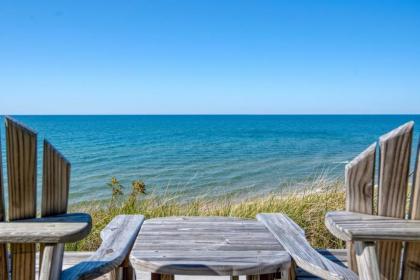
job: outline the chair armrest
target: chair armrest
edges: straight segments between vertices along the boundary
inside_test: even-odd
[[[420,220],[408,220],[396,218],[357,213],[345,211],[328,212],[325,218],[325,224],[329,231],[336,237],[345,241],[366,241],[387,240],[410,241],[420,241]]]
[[[122,264],[122,263],[129,255],[136,239],[144,220],[144,216],[140,215],[119,215],[112,220],[101,233],[102,243],[99,249],[89,258],[63,271],[61,275],[61,280],[73,280],[84,279],[82,280],[94,279],[113,270]]]
[[[0,222],[0,243],[66,243],[78,241],[87,236],[91,229],[91,218],[88,214],[80,213],[72,213],[42,218],[27,219],[9,222]]]
[[[257,215],[257,220],[263,223],[266,227],[290,255],[299,267],[308,272],[323,279],[338,280],[358,280],[358,276],[354,272],[331,261],[326,258],[313,249],[305,237],[304,231],[292,220],[286,215],[278,213],[263,213]]]

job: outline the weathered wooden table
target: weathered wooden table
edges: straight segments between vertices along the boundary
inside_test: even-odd
[[[152,272],[152,280],[173,279],[175,274],[180,275],[188,275],[231,276],[236,279],[239,275],[247,275],[247,279],[262,279],[287,278],[288,270],[291,264],[291,259],[289,255],[267,229],[259,221],[222,217],[170,217],[145,220],[132,251],[130,259],[135,269]]]

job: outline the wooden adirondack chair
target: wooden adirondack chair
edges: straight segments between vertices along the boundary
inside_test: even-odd
[[[67,214],[70,173],[70,164],[48,141],[44,140],[41,212],[38,219],[37,214],[37,136],[35,132],[9,117],[5,117],[6,131],[6,146],[8,193],[8,221],[7,221],[4,201],[2,168],[0,159],[0,279],[31,280],[38,278],[36,274],[36,244],[40,244],[39,279],[93,279],[109,272],[114,271],[113,275],[118,278],[131,279],[133,272],[129,266],[128,256],[145,217],[139,215],[124,215],[118,216],[101,232],[102,245],[91,257],[63,271],[62,270],[64,243],[72,242],[80,240],[88,234],[91,228],[91,217],[87,214]]]
[[[346,166],[346,211],[328,213],[326,217],[326,226],[337,237],[348,242],[349,262],[352,269],[359,272],[360,277],[366,279],[420,279],[420,163],[419,150],[418,148],[414,178],[410,189],[409,182],[409,174],[410,158],[414,123],[410,122],[380,137],[379,142],[378,186],[376,195],[374,186],[376,143],[372,145]],[[377,194],[377,205],[374,198]],[[409,190],[411,195],[408,200]]]
[[[346,211],[331,212],[326,215],[325,222],[328,229],[338,238],[347,241],[349,269],[337,265],[314,250],[305,239],[303,230],[284,214],[258,214],[257,219],[261,220],[291,255],[297,265],[316,276],[326,279],[387,279],[420,279],[420,143],[417,153],[416,167],[411,192],[409,209],[407,205],[409,186],[409,170],[413,128],[414,122],[409,122],[379,138],[379,146],[380,150],[378,167],[378,187],[374,188],[376,151],[378,144],[374,143],[347,165],[345,171],[346,199]]]

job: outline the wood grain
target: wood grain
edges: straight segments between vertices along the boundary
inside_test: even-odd
[[[41,216],[44,217],[54,215],[67,213],[70,176],[70,171],[71,165],[61,153],[46,140],[44,140],[43,165],[43,180],[42,193]]]
[[[5,117],[6,129],[7,162],[8,178],[9,214],[9,220],[12,221],[23,219],[32,218],[36,216],[36,182],[37,160],[37,135],[33,131],[9,117]],[[35,244],[11,244],[12,264],[12,279],[21,280],[31,280],[35,279]]]
[[[420,279],[420,243],[416,242],[407,242],[406,245],[404,260],[403,265],[403,279]],[[420,141],[417,148],[417,155],[414,175],[413,179],[411,201],[409,215],[411,219],[416,220],[420,220]]]
[[[347,250],[345,249],[317,249],[316,251],[324,257],[337,264],[344,267],[347,267]],[[294,271],[295,277],[293,278],[288,278],[291,279],[305,280],[309,280],[320,279],[314,275],[307,272],[301,268],[299,267],[295,267],[295,273]]]
[[[360,213],[373,214],[374,180],[375,165],[376,143],[374,143],[345,166],[345,177],[346,199],[346,210]],[[349,263],[349,268],[357,273],[357,268],[356,257],[353,244],[352,242],[347,242],[347,247]]]
[[[357,261],[357,264],[359,268],[359,273],[360,279],[367,280],[380,280],[380,276],[378,263],[376,253],[376,248],[374,242],[363,242],[359,241],[355,243],[355,249]]]
[[[45,217],[53,215],[63,214],[67,212],[70,178],[70,164],[62,154],[52,145],[46,140],[44,140],[43,147],[43,165],[42,190],[41,213],[41,217]],[[44,266],[44,267],[53,269],[54,271],[61,270],[62,264],[62,260],[64,249],[64,245],[60,245],[56,246],[53,246],[53,253],[55,266],[56,265],[60,267],[48,266]],[[42,266],[42,261],[44,248],[44,244],[40,244],[40,263]],[[50,275],[55,275],[56,272],[51,271]],[[45,270],[42,274],[46,275],[48,274]]]
[[[77,241],[83,238],[91,231],[91,217],[86,214],[67,214],[70,173],[70,164],[48,141],[44,141],[44,155],[41,218],[36,218],[36,186],[37,138],[36,133],[9,117],[6,117],[6,132],[9,202],[9,222],[4,222],[3,181],[0,162],[0,243],[11,242],[11,258],[12,266],[11,271],[12,279],[35,280],[36,265],[35,243],[41,243],[39,279],[60,279],[63,259],[64,243]],[[122,264],[117,276],[123,279],[131,279],[133,272],[129,264],[128,256],[144,218],[140,216],[119,216],[110,223],[102,233],[103,242],[101,248],[86,261],[78,264],[67,270],[68,279],[92,279],[93,275],[100,276]],[[0,269],[8,260],[6,252],[1,258],[2,249],[7,247],[3,245],[0,249]],[[8,279],[7,268],[0,272],[0,279]]]
[[[0,139],[0,222],[4,222],[6,218],[5,210],[4,197],[4,189],[3,176],[2,155],[1,140],[1,136]],[[8,267],[7,263],[8,259],[8,254],[6,244],[0,244],[0,279],[7,279],[8,277]]]
[[[373,186],[374,182],[375,160],[376,143],[374,143],[345,166],[345,177],[346,199],[346,210],[349,211],[369,214],[373,214]]]
[[[343,211],[328,212],[325,219],[325,223],[329,231],[339,239],[347,241],[367,241],[388,240],[411,241],[420,241],[420,220],[410,220],[381,216],[365,214]]]
[[[64,247],[64,243],[58,244],[45,244],[43,253],[39,255],[42,256],[42,262],[40,262],[40,273],[39,280],[53,280],[60,279],[60,277],[62,266]]]
[[[139,232],[144,220],[143,215],[121,215],[114,218],[101,233],[102,243],[99,249],[89,258],[63,271],[61,275],[61,280],[73,280],[84,279],[82,280],[94,279],[111,271],[120,266],[129,254]]]
[[[290,256],[264,226],[257,221],[226,217],[165,217],[167,218],[152,219],[145,221],[131,254],[131,262],[136,269],[161,274],[198,275],[222,275],[226,276],[253,275],[273,273],[279,270],[287,270],[290,265]]]
[[[41,218],[28,219],[11,222],[4,222],[0,223],[0,243],[4,243],[8,242],[15,243],[63,243],[79,241],[89,233],[91,228],[91,218],[88,214],[82,213],[73,213],[67,214]]]
[[[84,261],[92,256],[95,252],[86,252],[80,251],[76,252],[72,251],[66,251],[64,254],[63,265],[64,269],[69,268],[79,263]],[[331,261],[332,261],[340,265],[345,266],[347,259],[346,250],[342,249],[321,249],[316,251]],[[297,267],[296,269],[297,279],[311,280],[320,279],[312,275]],[[143,279],[142,276],[144,276],[144,271],[143,274],[138,270],[136,270],[137,279]],[[108,275],[104,275],[97,279],[105,280],[113,279],[108,277]]]
[[[1,146],[1,134],[0,136],[0,222],[4,222],[6,219],[5,207],[4,200],[3,170],[3,159],[1,151],[2,151]],[[8,260],[7,253],[7,249],[6,244],[0,244],[0,279],[8,279],[7,260]]]
[[[405,218],[405,213],[406,201],[411,147],[412,141],[413,122],[409,122],[388,133],[380,138],[379,188],[378,191],[378,215],[400,218]],[[378,260],[381,276],[385,279],[397,279],[400,272],[402,242],[397,242],[382,241],[377,243]]]
[[[310,273],[323,279],[358,279],[358,276],[354,272],[335,263],[325,258],[312,248],[306,239],[303,230],[289,218],[283,214],[258,214],[256,218],[265,225],[291,256],[298,266]]]

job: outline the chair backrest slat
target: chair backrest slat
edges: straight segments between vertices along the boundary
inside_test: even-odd
[[[44,140],[43,151],[43,175],[41,211],[41,216],[44,217],[67,213],[70,178],[70,164],[58,150],[46,140]],[[56,248],[54,264],[55,265],[53,274],[57,275],[61,272],[64,249],[64,244],[59,244]],[[40,259],[39,264],[41,266],[44,249],[44,245],[41,243],[40,250]]]
[[[346,165],[345,172],[346,202],[346,210],[360,213],[373,214],[374,180],[375,165],[376,143],[374,143],[349,163]],[[356,272],[358,271],[353,243],[349,242],[347,243],[348,261],[349,268]]]
[[[1,140],[0,143],[0,221],[5,221],[6,219],[5,214],[4,193],[3,174],[2,157]],[[7,253],[7,249],[6,244],[0,244],[0,279],[7,279],[8,277],[7,262],[8,258]]]
[[[420,279],[420,242],[407,242],[406,245],[404,260],[403,265],[403,279]],[[411,219],[420,220],[420,140],[419,142],[417,151],[417,155],[413,182],[411,192],[410,217]]]
[[[378,184],[378,215],[401,218],[405,217],[409,171],[410,156],[412,140],[413,122],[409,122],[381,137],[379,141],[380,145],[379,179]],[[401,259],[402,242],[381,241],[377,243],[377,250],[380,273],[384,279],[397,279],[400,273]]]
[[[0,141],[0,221],[4,221],[6,220],[5,213],[4,195],[4,191],[3,174],[2,155],[1,140],[1,138]]]
[[[46,140],[44,141],[43,166],[43,178],[42,197],[41,216],[44,217],[54,215],[63,214],[67,212],[70,177],[70,163]]]
[[[36,133],[11,118],[6,117],[6,135],[8,182],[9,210],[9,220],[12,221],[28,218],[32,218],[36,216],[36,191],[37,137]],[[36,248],[35,244],[11,244],[12,270],[12,279],[20,279],[24,280],[35,279],[35,252]]]

